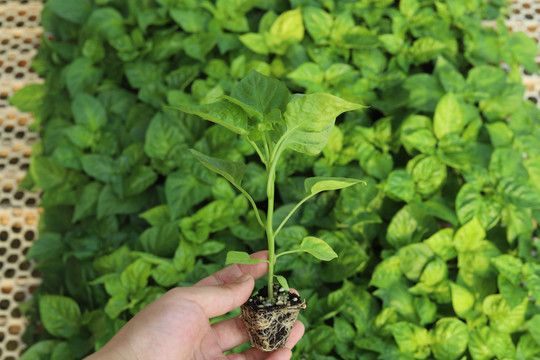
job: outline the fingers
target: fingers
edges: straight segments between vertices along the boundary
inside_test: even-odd
[[[232,282],[239,278],[245,274],[249,274],[255,279],[262,277],[268,270],[268,264],[265,262],[258,262],[260,263],[247,265],[245,264],[233,264],[201,280],[193,286],[210,286],[223,284]],[[264,260],[268,259],[268,251],[261,251],[251,255],[250,257]]]
[[[305,329],[304,325],[300,321],[296,321],[291,331],[291,334],[289,338],[285,347],[281,349],[271,352],[263,352],[257,349],[252,348],[241,353],[230,354],[226,356],[228,360],[288,360],[292,357],[292,352],[291,350],[301,338],[303,336]],[[236,346],[240,345],[242,343],[238,343]]]
[[[249,340],[248,334],[242,319],[238,316],[231,319],[224,320],[213,324],[212,327],[216,336],[218,343],[223,351],[227,351],[232,349],[240,345]]]
[[[208,318],[210,318],[222,315],[237,308],[247,301],[253,291],[254,285],[254,279],[250,274],[243,275],[234,282],[226,283],[214,286],[203,286],[179,288],[176,289],[177,294],[186,300],[198,305]]]

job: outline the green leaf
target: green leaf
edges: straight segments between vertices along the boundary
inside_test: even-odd
[[[192,149],[190,150],[197,160],[201,162],[205,167],[214,172],[222,176],[234,185],[240,187],[244,174],[247,168],[245,164],[224,160],[207,156]]]
[[[456,314],[461,318],[465,318],[468,311],[472,309],[475,301],[474,299],[474,295],[472,294],[464,287],[454,283],[450,283],[451,290],[452,296],[452,305]]]
[[[425,63],[436,58],[436,57],[444,52],[447,48],[446,44],[434,38],[427,37],[423,37],[414,41],[413,45],[409,48],[409,52],[413,60],[413,63],[417,65],[420,64]]]
[[[200,32],[205,30],[208,22],[210,21],[211,17],[209,13],[202,9],[182,9],[172,8],[169,12],[172,19],[180,25],[185,32],[191,33],[195,33]]]
[[[158,175],[153,171],[151,167],[145,166],[140,166],[135,168],[131,174],[126,178],[124,178],[124,196],[131,196],[137,195],[143,192],[156,182]]]
[[[54,336],[66,338],[70,338],[74,336],[79,332],[81,313],[79,306],[74,300],[68,297],[55,295],[43,295],[39,297],[39,309],[43,325],[48,332]]]
[[[126,288],[129,293],[133,294],[137,291],[146,287],[148,282],[148,278],[151,272],[151,266],[146,260],[142,259],[138,259],[123,270],[120,276],[121,284]]]
[[[511,310],[520,305],[523,299],[527,297],[528,293],[527,289],[521,286],[521,284],[516,285],[511,282],[505,275],[499,274],[497,278],[497,285],[501,294]]]
[[[443,360],[455,360],[459,358],[467,348],[469,333],[467,326],[462,322],[454,318],[442,318],[437,321],[435,328],[430,331],[432,336],[432,350],[436,359]]]
[[[311,37],[316,43],[320,42],[329,37],[333,24],[333,20],[332,16],[325,11],[319,8],[308,6],[301,9],[306,29]]]
[[[129,309],[130,305],[127,300],[126,296],[124,294],[121,294],[110,297],[107,303],[104,308],[104,312],[110,317],[108,318],[115,319],[125,310]]]
[[[490,99],[503,91],[506,85],[506,74],[504,70],[498,67],[485,65],[477,66],[471,69],[468,73],[467,80],[467,84],[469,88],[469,94],[473,96],[473,99],[477,100]]]
[[[73,215],[72,222],[74,223],[78,221],[96,213],[96,206],[99,195],[102,189],[102,185],[98,182],[90,182],[83,187],[78,196]]]
[[[160,285],[166,287],[170,287],[175,285],[179,283],[183,278],[183,274],[175,268],[171,260],[171,263],[161,264],[154,268],[151,273],[152,278]]]
[[[117,168],[112,158],[106,156],[94,154],[86,154],[81,159],[81,163],[83,168],[86,173],[94,178],[103,182],[108,183],[112,182],[113,178],[117,173]]]
[[[67,172],[65,168],[55,160],[50,157],[35,156],[30,165],[30,173],[38,188],[45,190],[51,190],[63,184],[66,180]]]
[[[527,207],[534,208],[540,208],[540,194],[530,185],[524,180],[513,177],[504,177],[499,182],[497,187],[498,191],[502,194],[505,201],[514,205],[519,208]]]
[[[165,184],[165,193],[171,216],[172,219],[176,219],[181,216],[186,214],[191,208],[193,206],[203,201],[211,195],[210,187],[193,175],[187,174],[183,171],[178,171],[168,175]]]
[[[343,112],[363,108],[363,106],[351,103],[329,94],[323,93],[317,93],[308,95],[295,95],[287,106],[287,110],[284,114],[287,130],[283,137],[286,146],[296,151],[309,155],[315,155],[319,154],[328,141],[333,128],[336,117]]]
[[[304,36],[304,26],[302,18],[302,14],[300,9],[295,9],[293,10],[285,11],[278,16],[272,25],[267,36],[268,47],[274,52],[280,55],[284,55],[289,45],[300,43]]]
[[[254,52],[258,54],[264,55],[268,55],[270,51],[266,42],[266,38],[262,34],[254,33],[247,33],[239,36],[238,38],[247,48]]]
[[[312,177],[306,179],[304,183],[305,188],[308,195],[314,195],[323,191],[330,191],[342,189],[351,186],[361,183],[367,186],[367,183],[361,180],[345,178],[335,177]]]
[[[447,261],[456,257],[457,255],[456,251],[454,247],[453,236],[453,230],[450,228],[446,228],[439,231],[426,240],[425,241],[430,247],[433,251],[436,254],[444,260]]]
[[[27,254],[27,259],[41,260],[54,259],[58,259],[64,253],[68,250],[68,246],[64,242],[61,235],[58,233],[46,232],[40,234],[39,238],[33,243],[29,250]]]
[[[145,230],[138,238],[138,242],[144,251],[150,253],[163,257],[169,257],[173,255],[180,241],[180,236],[176,222],[171,222],[166,224],[158,226],[155,226]]]
[[[225,263],[227,265],[235,263],[240,264],[255,264],[264,261],[268,262],[266,261],[268,260],[261,260],[257,258],[251,258],[249,254],[245,252],[233,251],[228,251]]]
[[[410,205],[406,205],[397,212],[391,220],[387,230],[386,238],[389,243],[396,248],[399,248],[417,241],[418,232],[422,227],[422,219],[416,210]]]
[[[47,8],[51,10],[58,16],[64,19],[77,24],[84,24],[86,20],[90,14],[92,9],[92,2],[89,0],[50,0],[47,4]]]
[[[59,342],[58,340],[42,340],[32,345],[27,349],[24,352],[18,360],[49,360],[53,351],[55,347]]]
[[[496,356],[497,358],[504,359],[515,359],[515,347],[510,334],[501,332],[498,331],[489,327],[485,327],[483,332],[483,337],[487,345]]]
[[[64,132],[68,138],[74,145],[83,150],[95,145],[95,140],[96,136],[94,132],[92,132],[89,128],[82,126],[78,125],[74,125],[69,127],[64,130]]]
[[[439,101],[444,94],[443,90],[440,85],[435,76],[423,73],[421,74],[415,74],[406,78],[403,85],[404,89],[407,91],[408,95],[407,105],[414,109],[431,112],[435,111],[437,105]],[[423,141],[431,141],[431,139]]]
[[[377,264],[371,278],[370,284],[379,288],[391,288],[395,283],[399,282],[402,278],[402,272],[400,268],[401,258],[397,256],[393,256],[388,258]]]
[[[495,295],[490,295],[485,298],[483,304],[483,312],[488,316],[490,323],[490,327],[504,333],[509,333],[513,332],[519,328],[524,320],[525,313],[529,302],[528,298],[523,298],[520,304],[512,309],[511,310],[508,304],[500,294],[493,294]]]
[[[456,202],[456,212],[461,223],[465,223],[468,222],[475,217],[477,217],[483,227],[490,229],[496,224],[500,217],[501,213],[501,205],[494,199],[492,197],[484,196],[470,184],[467,183],[462,186],[457,195]]]
[[[152,119],[145,134],[145,141],[144,148],[147,155],[152,158],[166,159],[172,149],[179,146],[184,143],[185,139],[179,127],[168,117],[161,113],[157,113]]]
[[[95,259],[93,263],[94,268],[101,274],[118,273],[124,270],[132,261],[132,253],[126,246],[122,246],[117,249],[108,255],[105,255]]]
[[[72,351],[70,346],[68,342],[59,342],[54,348],[51,354],[51,360],[75,360],[76,358]]]
[[[78,124],[86,127],[93,132],[97,131],[107,123],[107,116],[105,108],[99,100],[85,93],[78,93],[75,97],[72,103],[71,108],[75,121]]]
[[[433,323],[437,317],[437,305],[433,302],[426,296],[414,297],[414,305],[416,309],[418,316],[419,316],[421,325],[425,325]]]
[[[327,325],[319,325],[314,329],[307,333],[313,344],[313,349],[316,353],[325,355],[331,352],[334,346],[335,342],[335,333],[333,328]]]
[[[444,185],[447,175],[446,165],[441,162],[436,156],[427,156],[416,163],[412,171],[412,177],[416,184],[417,192],[424,196],[428,196],[439,190]]]
[[[448,274],[448,269],[446,263],[441,259],[437,257],[428,263],[424,269],[420,278],[420,282],[428,286],[434,286],[444,281]]]
[[[78,58],[64,68],[67,88],[71,96],[75,96],[80,93],[94,93],[97,86],[101,80],[104,70],[93,66],[92,62],[88,59],[84,58]]]
[[[110,215],[121,214],[137,214],[148,202],[148,198],[143,194],[121,199],[116,195],[111,186],[107,185],[101,191],[99,195],[97,207],[97,218],[100,219]]]
[[[207,54],[213,49],[216,44],[216,38],[214,34],[208,33],[198,33],[189,36],[185,38],[183,44],[183,48],[187,55],[202,62],[205,62]]]
[[[223,126],[229,130],[235,133],[243,136],[247,135],[249,130],[248,125],[247,115],[242,109],[242,108],[228,101],[221,101],[219,102],[197,106],[178,106],[173,108],[187,113],[196,115],[204,119]]]
[[[389,175],[387,181],[385,189],[386,193],[396,198],[406,202],[410,202],[414,198],[415,190],[415,184],[410,174],[406,171],[401,169],[397,169],[392,171]]]
[[[449,134],[454,133],[460,134],[465,125],[464,117],[458,100],[453,93],[448,93],[442,97],[438,103],[435,111],[433,127],[435,135],[438,139],[442,139]]]
[[[512,131],[507,124],[501,121],[490,123],[485,125],[489,133],[492,145],[495,147],[501,147],[510,146],[512,142],[514,135]]]
[[[460,252],[472,251],[476,249],[480,246],[486,235],[486,233],[482,225],[477,218],[473,218],[473,219],[458,229],[454,237],[454,245],[456,249]]]
[[[30,84],[25,86],[19,90],[11,97],[9,99],[10,104],[16,107],[23,112],[38,112],[42,107],[44,103],[47,92],[45,85],[41,84]]]
[[[287,281],[285,277],[278,275],[274,275],[274,276],[278,281],[278,282],[281,286],[282,287],[288,292],[289,290],[289,286]]]
[[[533,337],[529,334],[523,334],[520,338],[517,348],[516,355],[516,359],[521,360],[532,359],[536,356],[537,358],[540,353],[540,347],[535,341]]]
[[[150,225],[155,226],[163,225],[167,223],[171,220],[171,216],[169,207],[167,204],[163,204],[150,209],[139,215],[139,216],[147,221]]]
[[[424,267],[433,256],[434,255],[432,251],[428,245],[424,244],[412,244],[403,247],[399,249],[398,254],[400,261],[400,268],[403,274],[409,279],[417,282],[424,268]]]
[[[390,330],[398,346],[401,354],[410,354],[417,358],[423,359],[430,355],[430,338],[427,330],[411,323],[399,322],[390,326]]]
[[[491,258],[491,262],[499,272],[499,273],[503,275],[510,281],[515,285],[521,284],[521,275],[523,263],[520,259],[511,255],[504,254],[492,259]]]
[[[224,98],[233,102],[243,108],[244,111],[251,116],[258,116],[261,122],[273,109],[278,109],[282,112],[284,112],[288,101],[290,97],[290,93],[285,84],[279,80],[263,75],[253,69],[252,71],[237,84],[233,90],[230,97]]]
[[[299,251],[307,252],[319,259],[325,261],[330,261],[338,256],[328,244],[322,239],[311,236],[306,236],[303,240],[300,246]]]
[[[530,334],[534,339],[539,346],[540,344],[540,314],[535,314],[527,323],[527,327],[530,333]]]

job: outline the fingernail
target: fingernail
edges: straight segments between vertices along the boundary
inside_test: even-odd
[[[235,281],[237,282],[235,283],[242,283],[247,281],[251,279],[252,278],[251,275],[247,274],[245,274],[243,275]]]

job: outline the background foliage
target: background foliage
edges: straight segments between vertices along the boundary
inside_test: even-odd
[[[200,118],[165,109],[166,105],[207,104],[230,92],[235,83],[253,69],[285,81],[293,92],[330,92],[349,101],[369,105],[369,110],[352,112],[339,119],[330,143],[318,158],[289,153],[278,170],[278,223],[303,193],[303,179],[308,176],[343,176],[364,179],[369,186],[348,188],[338,193],[324,193],[309,203],[278,236],[278,247],[285,251],[309,232],[328,241],[340,257],[325,265],[304,257],[283,259],[279,268],[308,300],[308,310],[301,315],[308,331],[295,350],[299,359],[347,359],[540,359],[540,272],[536,223],[540,218],[540,113],[534,104],[524,100],[518,64],[533,73],[537,45],[523,34],[509,34],[500,17],[503,1],[277,0],[48,0],[42,16],[43,26],[55,39],[45,36],[34,67],[47,81],[42,85],[29,85],[10,100],[23,111],[33,111],[42,142],[36,145],[25,187],[43,189],[40,237],[27,256],[38,261],[44,283],[25,309],[31,324],[25,338],[32,346],[22,359],[78,359],[102,346],[132,315],[174,285],[188,285],[223,266],[226,249],[254,251],[264,248],[263,236],[245,199],[228,184],[199,165],[187,149],[192,148],[209,155],[248,163],[256,158],[248,143],[216,125],[210,126]],[[257,202],[265,199],[265,171],[253,162],[249,165],[244,184]],[[496,27],[482,27],[482,19],[496,19]]]

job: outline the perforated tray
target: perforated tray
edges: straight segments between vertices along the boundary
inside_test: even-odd
[[[0,359],[9,360],[18,359],[24,348],[22,337],[25,327],[25,320],[21,315],[19,305],[29,298],[40,282],[38,272],[32,269],[33,264],[25,259],[25,255],[36,237],[39,208],[0,208],[0,271],[2,275],[0,282]]]
[[[39,46],[42,31],[39,27],[40,14],[42,9],[42,1],[12,1],[0,0],[0,360],[17,360],[25,347],[22,341],[26,321],[22,318],[19,308],[20,303],[28,299],[33,291],[40,283],[39,274],[32,269],[32,263],[25,260],[25,256],[37,234],[37,226],[40,210],[37,206],[40,194],[20,190],[19,185],[28,169],[32,143],[37,141],[37,136],[29,131],[28,127],[33,121],[31,114],[22,113],[9,105],[7,99],[26,84],[41,81],[30,67],[32,59],[35,55]]]

